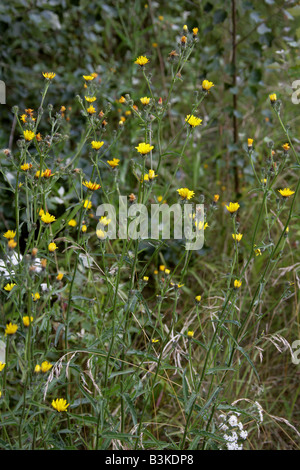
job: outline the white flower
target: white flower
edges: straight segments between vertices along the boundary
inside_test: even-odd
[[[228,423],[233,427],[237,426],[238,422],[237,416],[233,415],[231,415],[228,420]]]
[[[244,430],[240,432],[240,436],[242,439],[246,439],[248,435],[248,432]]]

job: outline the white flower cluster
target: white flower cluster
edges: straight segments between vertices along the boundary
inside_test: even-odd
[[[227,450],[243,450],[243,443],[241,442],[247,438],[248,434],[246,430],[244,430],[243,424],[239,421],[238,417],[240,416],[240,413],[231,412],[227,415],[222,414],[219,418],[223,421],[219,427],[220,430],[224,432],[223,437],[227,442],[226,443]]]

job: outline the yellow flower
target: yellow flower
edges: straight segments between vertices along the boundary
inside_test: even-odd
[[[35,133],[34,132],[29,130],[25,130],[23,133],[24,137],[26,141],[30,141],[35,137]]]
[[[81,228],[81,230],[84,234],[87,230],[87,227],[84,223]]]
[[[20,170],[27,171],[32,168],[32,165],[27,163],[25,163],[19,167],[22,169]]]
[[[33,300],[34,301],[36,301],[40,299],[40,295],[37,291],[35,294],[32,294]]]
[[[41,219],[44,223],[49,224],[55,221],[56,220],[55,216],[52,215],[48,212],[41,214]]]
[[[283,188],[285,189],[280,189],[278,190],[282,197],[289,197],[295,193],[295,191],[292,191],[292,190],[288,188]]]
[[[53,252],[57,249],[57,245],[53,242],[51,242],[48,246],[48,250],[51,252]]]
[[[90,103],[94,102],[96,99],[96,97],[89,97],[85,96],[85,100]]]
[[[12,324],[11,322],[7,324],[5,330],[5,336],[7,335],[11,335],[15,334],[18,328],[18,325],[16,324]]]
[[[160,271],[164,272],[165,270],[166,269],[164,265],[160,265],[159,268]]]
[[[187,336],[190,338],[193,338],[194,334],[194,331],[191,330],[187,332]]]
[[[52,80],[56,75],[55,73],[51,72],[45,72],[47,73],[43,73],[44,78],[49,79],[47,80]]]
[[[28,317],[30,316],[23,316],[23,323],[25,327],[29,327],[30,323],[34,322],[33,321],[33,317],[32,316]]]
[[[237,234],[232,234],[232,238],[237,241],[240,242],[243,236],[244,235],[239,233]]]
[[[255,251],[255,255],[257,256],[261,256],[262,254],[261,250],[258,248],[253,251]]]
[[[148,172],[148,176],[149,180],[152,180],[158,176],[159,175],[156,175],[154,170],[150,169]]]
[[[85,182],[81,183],[89,189],[93,191],[99,189],[101,187],[100,184],[94,183],[93,184],[90,180],[89,182],[87,181],[83,181]]]
[[[83,207],[89,210],[92,206],[92,202],[88,200],[85,200],[83,204],[85,206]]]
[[[92,148],[98,150],[103,146],[104,142],[103,141],[99,142],[101,141],[92,141],[91,144]]]
[[[195,127],[201,125],[202,121],[203,120],[199,118],[194,116],[195,115],[187,115],[185,120],[190,126],[194,128]]]
[[[0,360],[0,372],[3,370],[6,364],[1,362]]]
[[[35,367],[34,371],[35,373],[39,373],[41,370],[41,366],[37,364]]]
[[[286,151],[287,151],[291,148],[290,147],[289,143],[284,143],[286,144],[282,145],[282,148]]]
[[[120,161],[119,159],[115,158],[112,159],[114,160],[110,160],[106,162],[110,165],[111,168],[114,168],[118,166]]]
[[[240,206],[239,203],[234,203],[230,202],[228,206],[227,205],[225,206],[230,213],[234,213],[238,210]]]
[[[201,295],[197,295],[195,298],[195,300],[198,304],[201,300]]]
[[[204,80],[202,83],[202,89],[205,91],[209,91],[214,85],[214,83],[207,80]]]
[[[71,219],[68,223],[68,225],[72,227],[76,227],[77,223],[75,219]]]
[[[96,231],[96,234],[98,238],[102,240],[106,238],[106,233],[102,230],[100,229]]]
[[[65,399],[61,398],[52,401],[52,407],[58,411],[59,412],[67,411],[67,409],[69,405]]]
[[[195,36],[197,36],[198,32],[198,27],[197,29],[196,27],[192,29],[194,37]]]
[[[150,101],[150,98],[148,97],[144,97],[140,98],[141,103],[144,105],[148,105]]]
[[[64,275],[62,272],[59,272],[57,276],[56,277],[57,280],[60,281],[63,279]]]
[[[140,154],[145,155],[149,153],[154,147],[147,143],[138,143],[140,144],[136,147],[135,147]]]
[[[134,63],[141,66],[142,67],[146,65],[149,61],[149,59],[145,56],[139,56],[135,61]]]
[[[154,344],[159,342],[159,339],[157,339],[154,338],[150,341]]]
[[[120,104],[122,104],[126,102],[126,100],[124,96],[120,96],[122,97],[118,100]]]
[[[149,281],[149,277],[148,276],[144,276],[143,279],[144,282],[148,282]]]
[[[216,204],[219,200],[220,196],[217,194],[215,194],[213,200]]]
[[[87,112],[90,114],[94,114],[96,111],[93,105],[91,105],[87,108]]]
[[[171,269],[165,269],[165,271],[164,271],[166,275],[169,275],[171,271],[169,270]]]
[[[5,290],[9,292],[13,289],[16,284],[14,283],[9,284],[8,282],[4,288]]]
[[[242,283],[242,281],[236,279],[234,282],[234,288],[237,289],[241,287]]]
[[[177,190],[177,191],[183,200],[190,200],[195,195],[194,191],[192,191],[187,188],[181,188]]]
[[[248,141],[248,147],[252,147],[254,139],[250,138],[249,137],[247,143]]]
[[[199,221],[195,220],[195,227],[199,230],[203,230],[201,229],[205,230],[208,226],[209,227],[208,223],[203,221]]]
[[[274,92],[273,94],[270,94],[269,96],[271,103],[273,103],[277,100],[277,96]]]
[[[17,241],[16,243],[14,239],[12,239],[8,241],[8,248],[10,249],[14,249],[17,245]]]
[[[95,77],[91,74],[92,75],[84,75],[83,77],[86,81],[90,81],[94,80]]]
[[[9,231],[5,232],[3,236],[8,239],[12,239],[16,236],[16,232],[11,230],[7,230]]]
[[[41,365],[41,369],[43,373],[45,373],[49,371],[52,367],[52,364],[47,361],[44,361]]]

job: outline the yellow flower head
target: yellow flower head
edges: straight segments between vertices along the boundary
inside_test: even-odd
[[[102,224],[100,225],[106,226],[110,224],[111,223],[111,219],[109,219],[105,216],[102,216],[99,221]]]
[[[8,242],[8,244],[7,244],[9,249],[14,249],[17,245],[17,241],[16,243],[14,239],[10,239]]]
[[[126,102],[126,100],[124,96],[120,96],[122,97],[117,101],[121,104],[122,104]]]
[[[90,114],[94,114],[96,111],[93,105],[91,105],[87,108],[87,112]]]
[[[71,219],[68,223],[68,225],[72,227],[76,227],[77,223],[75,219]]]
[[[195,298],[195,300],[198,304],[201,300],[201,295],[197,295]]]
[[[24,137],[26,141],[30,141],[33,140],[34,136],[35,138],[35,134],[34,132],[29,130],[25,130],[23,133]]]
[[[219,194],[215,194],[213,200],[213,202],[217,203],[219,201],[220,195]]]
[[[37,291],[35,294],[32,294],[33,300],[34,301],[36,301],[40,299],[40,295]]]
[[[14,283],[9,284],[9,283],[5,285],[4,289],[9,292],[13,289],[16,284]]]
[[[244,235],[239,233],[237,234],[232,234],[232,238],[237,241],[240,242],[243,236]]]
[[[44,78],[49,79],[47,80],[52,80],[56,75],[55,73],[51,72],[45,72],[47,73],[43,73]]]
[[[187,188],[181,188],[177,190],[178,194],[180,195],[183,200],[190,200],[195,195],[194,191],[192,191]]]
[[[111,168],[114,168],[118,166],[120,161],[119,159],[115,158],[112,159],[114,160],[110,160],[106,162],[110,165]]]
[[[6,364],[1,362],[0,360],[0,372],[3,370]]]
[[[135,61],[134,63],[141,66],[142,67],[146,65],[149,61],[149,59],[145,56],[139,56]]]
[[[154,147],[147,143],[138,143],[140,144],[136,147],[135,147],[140,154],[145,155],[149,153]]]
[[[148,282],[149,281],[149,277],[148,276],[144,276],[143,279],[144,282]]]
[[[151,168],[148,172],[148,176],[149,180],[152,180],[158,176],[159,175],[156,175],[154,170],[152,169]]]
[[[91,103],[95,101],[96,101],[96,97],[92,96],[94,97],[86,96],[85,95],[85,100],[89,103]]]
[[[45,373],[49,371],[52,367],[52,364],[47,361],[44,361],[41,365],[41,369],[43,373]]]
[[[190,338],[193,338],[194,334],[194,331],[191,330],[187,332],[187,336]]]
[[[33,321],[33,317],[32,316],[28,317],[30,316],[23,316],[23,323],[25,327],[29,327],[30,323],[34,322]]]
[[[250,138],[249,137],[247,141],[248,143],[248,147],[252,147],[253,145],[253,143],[254,139]]]
[[[92,206],[92,202],[88,200],[86,200],[83,202],[84,208],[85,208],[89,210],[89,208],[90,210]]]
[[[148,105],[150,101],[150,98],[148,97],[144,97],[140,98],[141,103],[144,105]]]
[[[280,189],[278,190],[282,197],[289,197],[295,193],[295,191],[292,191],[292,190],[288,188],[283,188],[285,189]]]
[[[241,287],[242,283],[242,281],[236,279],[234,282],[234,288],[237,289]]]
[[[100,229],[96,231],[96,234],[99,239],[104,240],[106,237],[106,232],[104,232],[104,231]]]
[[[83,181],[85,182],[81,183],[89,189],[93,191],[97,190],[101,187],[100,184],[96,183],[92,183],[91,181]]]
[[[273,103],[277,100],[277,96],[274,92],[273,94],[270,94],[269,96],[271,103]]]
[[[48,212],[41,214],[41,219],[44,223],[49,224],[55,221],[56,220],[55,216],[52,215]]]
[[[282,148],[285,150],[283,151],[287,151],[291,148],[290,147],[289,143],[286,143],[282,145]]]
[[[227,205],[225,206],[230,213],[234,213],[238,210],[240,206],[239,203],[234,203],[230,202],[228,206]]]
[[[92,148],[96,150],[98,150],[103,146],[104,142],[103,141],[99,142],[101,141],[92,141],[91,144]]]
[[[87,227],[84,223],[81,228],[81,230],[84,234],[87,230]]]
[[[196,27],[192,29],[194,37],[195,36],[197,36],[198,32],[199,31],[197,27]]]
[[[187,115],[185,120],[190,126],[194,128],[195,127],[201,125],[202,121],[203,120],[199,118],[194,116],[195,115]]]
[[[51,242],[48,246],[48,250],[51,252],[53,252],[57,249],[57,245],[53,242]]]
[[[52,407],[59,412],[63,412],[68,410],[67,409],[69,405],[65,399],[61,398],[52,401]]]
[[[57,276],[56,277],[57,280],[60,281],[63,279],[64,275],[62,272],[59,272]]]
[[[164,272],[166,268],[165,267],[164,265],[160,265],[159,268],[160,271],[163,272]]]
[[[12,239],[16,236],[16,232],[11,230],[7,230],[9,231],[5,232],[3,236],[8,239]]]
[[[20,166],[21,170],[26,171],[27,171],[32,168],[32,164],[24,163],[24,164]]]
[[[90,81],[94,80],[95,77],[91,74],[92,75],[85,75],[82,77],[86,80],[84,81]]]
[[[214,85],[214,83],[205,79],[202,83],[202,89],[205,91],[209,91]]]
[[[16,324],[12,324],[11,322],[7,324],[5,330],[5,336],[7,335],[11,335],[15,334],[18,328],[18,325]]]
[[[39,373],[41,370],[41,366],[37,364],[35,367],[34,371],[35,373]]]

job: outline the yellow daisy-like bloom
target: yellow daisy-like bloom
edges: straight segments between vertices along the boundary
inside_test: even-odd
[[[102,240],[106,238],[106,233],[102,230],[100,229],[96,231],[96,234],[98,238]]]
[[[279,189],[278,191],[281,195],[283,197],[289,197],[295,193],[295,191],[292,191],[292,190],[288,188],[283,188],[285,189]]]
[[[41,219],[44,223],[49,224],[55,221],[56,220],[55,216],[52,215],[48,212],[44,213],[42,213],[41,218]]]
[[[159,268],[160,271],[163,272],[164,272],[166,268],[165,267],[164,265],[160,265]]]
[[[197,36],[199,29],[196,27],[192,29],[194,37],[195,36]]]
[[[23,323],[25,327],[29,327],[30,323],[34,322],[33,321],[33,317],[32,316],[28,317],[30,316],[23,316]]]
[[[144,282],[148,282],[149,281],[149,277],[148,276],[144,276],[143,279]]]
[[[232,238],[238,242],[240,242],[243,236],[243,234],[238,233],[236,234],[232,234]]]
[[[255,251],[255,255],[257,256],[261,256],[262,254],[261,250],[258,248],[253,251]]]
[[[24,163],[24,164],[20,166],[20,169],[24,171],[27,171],[32,168],[32,164]]]
[[[52,80],[56,75],[55,73],[51,72],[45,72],[47,73],[43,73],[44,78],[49,79],[47,80]]]
[[[277,95],[274,93],[269,95],[269,98],[272,104],[273,103],[277,100]]]
[[[76,227],[77,223],[75,219],[71,219],[68,223],[68,225],[72,227]]]
[[[13,289],[16,284],[14,283],[12,283],[8,284],[10,283],[6,284],[4,287],[4,291],[5,290],[9,292]]]
[[[61,398],[52,401],[52,407],[58,411],[58,412],[62,412],[67,411],[67,409],[69,405],[65,399]]]
[[[53,252],[57,249],[57,245],[53,242],[51,242],[48,246],[48,250],[51,252]]]
[[[201,300],[201,295],[197,295],[195,298],[195,300],[198,304]]]
[[[149,180],[153,180],[157,177],[159,176],[157,175],[156,175],[154,170],[152,169],[151,168],[148,172],[148,176]]]
[[[104,142],[103,141],[99,142],[101,141],[92,141],[91,144],[92,148],[96,150],[98,150],[103,146]]]
[[[12,239],[16,236],[16,232],[11,230],[9,230],[3,234],[4,237],[8,239]]]
[[[83,181],[85,182],[81,183],[89,189],[93,191],[97,190],[101,187],[100,184],[96,183],[92,183],[91,181]]]
[[[7,243],[9,249],[14,249],[17,245],[17,241],[16,243],[14,239],[12,239],[8,241],[8,245]]]
[[[92,202],[88,200],[86,200],[83,202],[84,208],[85,208],[89,210],[89,208],[90,210],[92,206]]]
[[[126,102],[126,100],[124,96],[120,96],[122,97],[117,101],[121,104],[122,104]]]
[[[0,360],[0,372],[3,370],[6,364],[1,362]]]
[[[234,288],[237,289],[241,287],[242,283],[242,281],[236,279],[234,282]]]
[[[83,77],[86,81],[90,81],[94,80],[95,77],[91,74],[92,75],[84,75]]]
[[[238,210],[240,206],[239,203],[234,203],[230,202],[228,206],[227,205],[225,206],[230,213],[234,213]]]
[[[183,200],[190,200],[195,195],[194,191],[192,191],[187,188],[181,188],[177,190],[178,194],[180,195]]]
[[[202,121],[203,120],[193,115],[187,115],[185,121],[193,128],[198,126],[201,125]]]
[[[41,365],[41,369],[43,373],[45,373],[49,371],[52,367],[52,364],[47,361],[44,361]]]
[[[141,103],[144,105],[148,105],[150,101],[150,98],[148,97],[144,97],[140,98]]]
[[[213,200],[213,202],[217,203],[219,201],[220,195],[219,194],[215,194]]]
[[[99,221],[103,226],[107,226],[108,225],[111,223],[111,219],[109,219],[105,216],[102,216]]]
[[[154,344],[159,342],[159,339],[157,339],[154,338],[150,341]]]
[[[146,65],[148,62],[149,64],[149,59],[145,56],[139,56],[135,61],[134,63],[141,66],[142,67]]]
[[[56,277],[57,280],[60,281],[63,279],[64,275],[62,272],[59,272],[57,276]]]
[[[118,166],[120,161],[119,159],[115,158],[112,159],[114,160],[110,160],[106,162],[110,165],[111,168],[114,168]]]
[[[247,143],[248,143],[248,147],[252,147],[254,139],[250,138],[248,138]]]
[[[287,151],[291,148],[290,147],[289,143],[286,143],[282,145],[282,148],[286,151]]]
[[[208,223],[203,221],[199,221],[195,220],[195,227],[199,230],[203,230],[201,229],[205,230],[208,226],[209,227]]]
[[[39,373],[41,371],[41,367],[38,363],[35,367],[34,371],[35,373]]]
[[[96,97],[92,96],[94,97],[86,96],[85,95],[85,100],[90,103],[94,102],[95,100],[96,102]]]
[[[96,111],[93,105],[91,105],[87,108],[87,112],[90,114],[94,114]]]
[[[202,89],[205,91],[209,91],[214,85],[214,83],[205,79],[202,83]]]
[[[165,271],[164,271],[166,275],[168,275],[172,272],[171,271],[170,269],[165,269]]]
[[[33,140],[34,136],[35,138],[35,134],[34,132],[29,130],[25,130],[23,133],[24,137],[26,141],[30,141]]]
[[[20,120],[21,118],[22,122],[24,122],[25,124],[27,116],[28,115],[24,114],[22,116],[21,114]]]
[[[87,227],[84,223],[81,228],[81,230],[84,234],[87,230]]]
[[[18,328],[18,325],[16,324],[14,324],[10,322],[10,323],[7,324],[5,330],[5,336],[7,335],[11,335],[15,334]]]
[[[140,154],[145,155],[149,153],[154,147],[147,143],[138,143],[140,144],[136,147],[135,147]]]
[[[34,301],[36,301],[40,299],[40,295],[37,291],[35,294],[32,294],[33,300]]]
[[[193,338],[194,334],[194,331],[191,330],[187,332],[187,336],[190,338]]]

